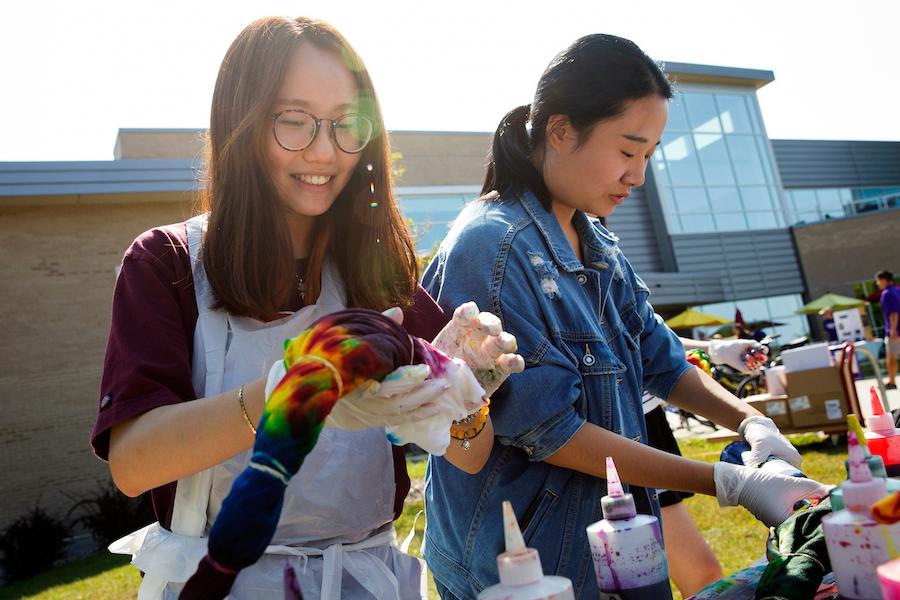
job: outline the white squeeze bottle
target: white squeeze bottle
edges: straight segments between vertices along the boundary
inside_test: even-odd
[[[497,556],[497,561],[500,583],[483,590],[478,596],[478,600],[574,600],[574,594],[571,582],[566,578],[558,576],[547,576],[543,574],[540,558],[537,550],[526,547],[510,502],[506,501],[502,502],[506,551]]]
[[[866,463],[863,451],[854,432],[848,431],[850,477],[841,486],[845,508],[823,517],[822,522],[828,554],[840,593],[842,598],[861,600],[882,598],[876,568],[897,555],[896,547],[900,542],[900,524],[890,525],[879,525],[870,514],[870,506],[887,495],[885,479],[873,477]]]
[[[601,599],[632,600],[672,600],[667,563],[658,521],[653,515],[637,515],[632,495],[624,492],[612,458],[608,456],[606,470],[608,494],[600,500],[604,518],[586,528],[597,578]]]

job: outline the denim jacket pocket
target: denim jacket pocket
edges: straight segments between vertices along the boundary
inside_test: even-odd
[[[540,530],[545,518],[558,501],[560,497],[558,493],[552,490],[545,488],[531,503],[528,507],[520,520],[520,524],[524,541],[527,546]]]
[[[576,408],[580,415],[590,422],[612,431],[617,431],[619,419],[614,408],[617,404],[617,388],[622,381],[626,367],[613,353],[610,348],[600,336],[583,333],[559,333],[563,349],[577,367],[581,375],[582,391],[579,404]]]

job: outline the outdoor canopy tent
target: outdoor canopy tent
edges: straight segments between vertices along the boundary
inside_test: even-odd
[[[728,324],[732,322],[731,320],[713,315],[701,312],[693,308],[691,308],[666,321],[665,324],[673,329],[681,329]]]
[[[807,304],[794,312],[800,314],[816,314],[823,310],[828,310],[837,311],[865,306],[866,301],[862,299],[854,298],[831,293],[827,293],[819,298]]]

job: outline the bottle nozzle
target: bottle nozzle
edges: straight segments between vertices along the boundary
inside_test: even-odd
[[[505,586],[518,586],[529,585],[541,580],[543,573],[539,554],[536,549],[526,547],[523,537],[510,501],[503,501],[502,506],[506,551],[497,556],[497,565],[501,584]]]
[[[625,494],[612,457],[606,457],[606,474],[608,495],[614,498],[619,498]]]
[[[880,478],[873,478],[870,469],[867,464],[855,432],[848,431],[848,447],[849,479],[842,484],[841,489],[843,496],[845,508],[849,511],[855,513],[869,513],[870,506],[887,495],[886,481]]]
[[[617,520],[634,518],[636,514],[635,506],[632,494],[625,493],[612,457],[606,457],[606,464],[607,494],[601,498],[601,507],[604,517],[609,520]]]
[[[848,435],[848,448],[850,471],[850,480],[855,483],[860,483],[872,480],[871,472],[866,463],[864,455],[855,432],[849,430]]]
[[[878,432],[893,432],[894,426],[893,414],[886,414],[884,410],[883,405],[874,386],[870,387],[871,410],[872,414],[865,420],[866,426],[869,431]]]
[[[871,454],[869,450],[867,441],[864,434],[862,427],[856,415],[851,413],[846,416],[848,431],[855,432],[858,443],[863,449],[865,455],[870,456]]]
[[[511,553],[518,552],[526,548],[523,537],[514,512],[509,501],[503,501],[502,506],[504,521],[504,529],[506,552]]]
[[[879,416],[885,414],[882,403],[876,390],[875,386],[870,386],[870,396],[872,412],[873,416]]]

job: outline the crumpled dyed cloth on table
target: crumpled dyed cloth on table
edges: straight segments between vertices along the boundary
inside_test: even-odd
[[[823,517],[831,513],[830,500],[825,499],[819,505],[802,510],[795,513],[774,529],[769,544],[770,561],[758,584],[755,599],[760,600],[768,599],[803,600],[815,597],[824,576],[832,570],[827,550],[822,522]]]
[[[375,311],[360,309],[348,309],[328,315],[285,344],[286,373],[268,399],[258,426],[250,464],[237,478],[224,502],[210,533],[208,553],[181,592],[181,599],[224,598],[241,569],[254,563],[260,558],[273,537],[282,507],[285,489],[291,477],[298,472],[304,459],[314,447],[327,417],[340,397],[371,381],[381,381],[398,368],[407,365],[427,365],[432,376],[440,377],[457,363],[425,341],[410,336],[395,321]]]

